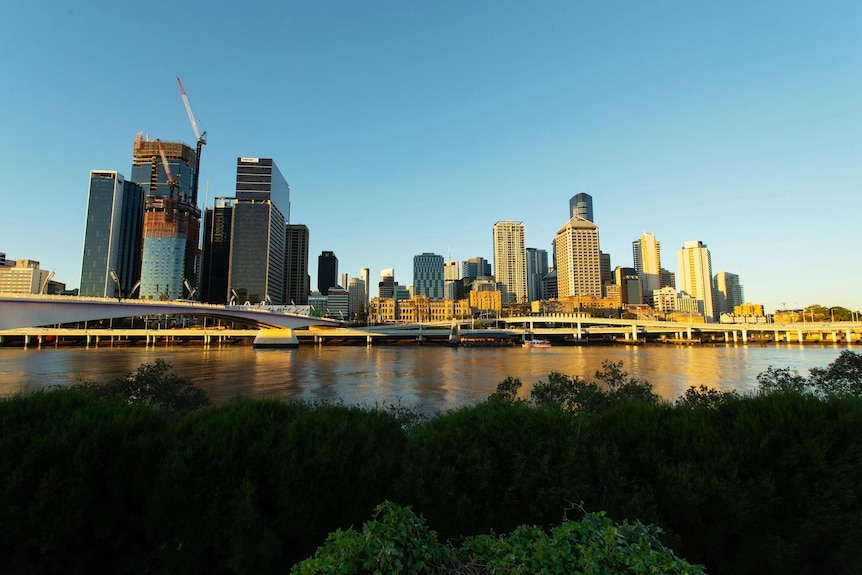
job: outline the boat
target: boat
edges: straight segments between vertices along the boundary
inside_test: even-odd
[[[549,340],[541,339],[533,339],[529,340],[525,340],[522,347],[529,348],[547,348],[552,346]]]

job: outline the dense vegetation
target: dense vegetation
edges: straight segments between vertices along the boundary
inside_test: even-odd
[[[486,402],[418,421],[408,411],[248,400],[212,407],[160,362],[103,387],[93,384],[23,395],[0,402],[0,573],[287,573],[294,564],[297,572],[384,572],[383,559],[399,558],[402,572],[454,573],[571,572],[586,560],[584,571],[615,573],[674,560],[664,546],[713,573],[855,573],[862,569],[862,476],[862,356],[847,351],[828,367],[812,370],[808,377],[780,368],[759,375],[761,392],[746,397],[734,392],[692,388],[674,404],[658,400],[648,383],[629,378],[620,365],[609,363],[591,380],[554,373],[525,393],[517,379],[506,379]],[[376,519],[363,525],[376,507]],[[325,570],[336,563],[344,570]]]

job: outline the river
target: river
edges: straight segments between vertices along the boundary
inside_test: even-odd
[[[536,349],[512,348],[492,349],[421,346],[303,346],[298,349],[256,349],[246,345],[211,347],[192,346],[65,348],[22,349],[0,347],[0,397],[10,396],[22,390],[70,384],[79,381],[107,381],[135,370],[140,364],[162,359],[171,364],[177,374],[190,378],[218,404],[241,396],[283,398],[367,405],[400,404],[431,412],[473,404],[487,397],[506,376],[521,378],[526,394],[533,383],[554,372],[591,378],[605,360],[620,362],[631,376],[651,382],[656,393],[668,399],[676,398],[690,386],[705,385],[722,389],[751,390],[757,388],[756,375],[771,366],[792,368],[807,376],[810,367],[826,367],[847,347],[839,345],[772,344],[765,346],[589,346]]]

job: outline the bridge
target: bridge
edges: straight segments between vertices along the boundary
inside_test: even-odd
[[[310,316],[299,312],[300,306],[246,306],[205,304],[189,301],[120,300],[105,298],[23,294],[0,294],[0,337],[21,331],[27,338],[32,333],[42,333],[52,326],[59,330],[60,325],[97,320],[161,315],[184,316],[200,316],[241,323],[257,329],[254,346],[296,346],[298,342],[293,330],[300,327],[313,326],[337,327],[344,324],[335,320]],[[27,328],[46,328],[33,330]]]
[[[447,341],[453,328],[453,322],[423,323],[350,327],[336,320],[314,317],[298,312],[302,306],[245,306],[204,304],[199,302],[135,300],[23,294],[0,294],[0,343],[4,335],[23,335],[26,343],[32,338],[73,335],[85,337],[88,344],[92,338],[140,335],[142,330],[75,330],[61,325],[104,319],[162,315],[181,316],[191,315],[242,323],[256,329],[253,345],[281,347],[299,345],[299,339],[293,330],[303,327],[315,328],[300,332],[302,339],[320,344],[336,341],[363,341],[369,345],[374,341]],[[487,326],[506,333],[515,340],[543,338],[574,344],[598,341],[611,341],[632,344],[654,341],[681,344],[690,344],[708,341],[746,344],[750,341],[800,343],[812,342],[853,344],[862,342],[862,322],[830,322],[726,324],[660,321],[647,319],[617,319],[586,316],[582,314],[546,314],[514,317],[486,318],[479,327],[471,318],[455,322],[462,334],[481,333],[481,328]],[[211,338],[248,337],[250,330],[145,330],[147,344],[159,338],[202,337],[207,344]]]

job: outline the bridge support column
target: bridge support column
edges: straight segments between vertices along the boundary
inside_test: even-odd
[[[582,339],[583,335],[582,330],[582,324],[581,322],[577,322],[576,330],[577,338],[578,340]]]
[[[730,335],[729,332],[724,332],[724,337],[725,343],[728,343],[730,339]]]
[[[738,336],[736,331],[733,331],[732,334],[732,339],[734,344],[736,344],[738,340]]]
[[[366,336],[366,344],[367,346],[371,346],[372,344],[372,337],[373,336],[370,335]]]
[[[25,335],[24,338],[24,347],[26,350],[29,346],[30,341],[30,337],[29,335]]]
[[[299,342],[292,329],[284,328],[261,328],[257,335],[253,341],[253,347],[266,347],[270,348],[299,347]]]
[[[692,327],[689,326],[687,329],[687,336],[688,340],[692,340],[693,338],[693,332]]]
[[[848,328],[845,332],[845,343],[852,343],[851,332],[852,331]],[[2,343],[2,336],[0,336],[0,343]]]
[[[742,340],[743,344],[747,344],[747,331],[746,329],[742,329],[741,332]]]
[[[638,333],[637,326],[638,325],[634,324],[632,326],[631,339],[636,342],[638,341]]]
[[[798,330],[798,341],[800,344],[804,342],[804,335],[802,329]]]
[[[833,343],[837,343],[837,333],[834,331],[831,332],[832,341]]]

